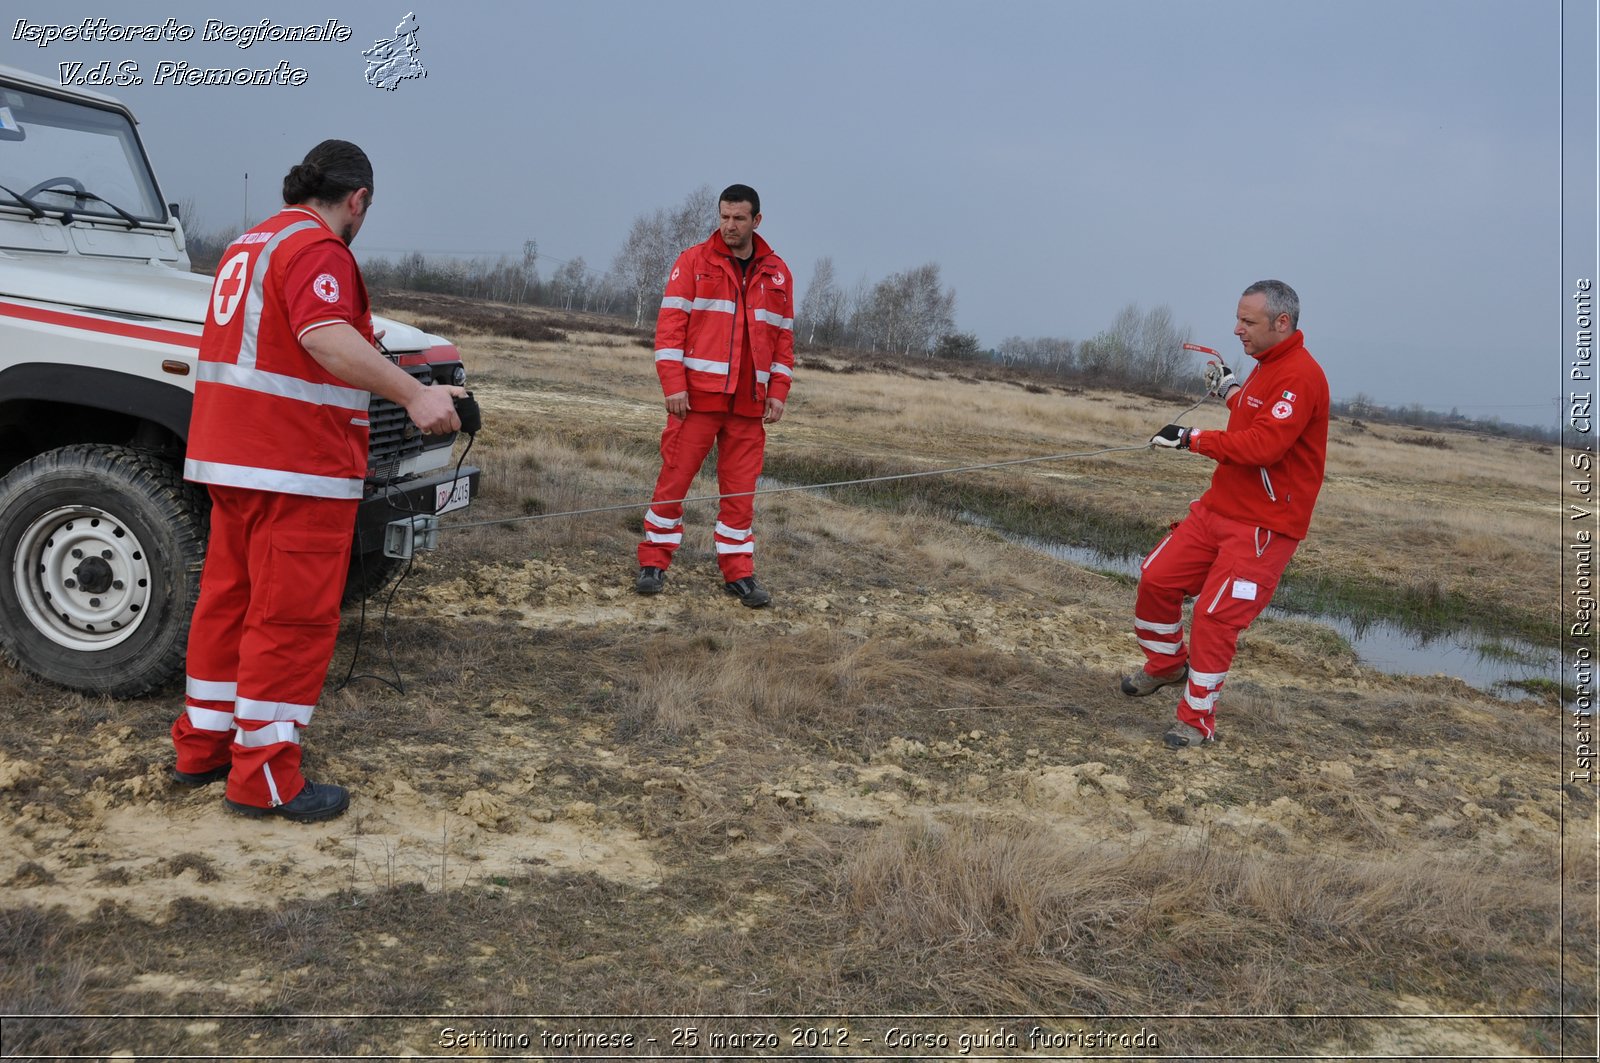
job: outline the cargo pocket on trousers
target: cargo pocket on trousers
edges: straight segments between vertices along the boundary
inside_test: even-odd
[[[319,625],[337,623],[351,544],[350,533],[319,530],[299,530],[269,533],[266,569],[267,592],[265,597],[264,620],[278,624]]]
[[[1276,581],[1262,583],[1236,571],[1231,573],[1225,582],[1214,592],[1204,610],[1205,614],[1227,626],[1240,630],[1248,626],[1269,604],[1276,587]]]

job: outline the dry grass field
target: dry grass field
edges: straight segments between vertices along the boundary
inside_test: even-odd
[[[1115,677],[1136,661],[1130,581],[1050,559],[1000,532],[1145,547],[1203,490],[1210,463],[1186,454],[1127,451],[849,489],[776,493],[757,502],[758,573],[776,596],[772,609],[749,611],[721,592],[710,546],[714,506],[690,504],[685,544],[660,597],[633,595],[634,551],[663,419],[648,338],[604,321],[409,296],[384,310],[460,340],[486,424],[468,459],[483,466],[484,496],[416,564],[383,611],[350,609],[329,685],[307,738],[307,774],[352,787],[352,811],[330,825],[256,824],[225,813],[218,790],[187,792],[164,775],[178,693],[124,703],[85,698],[0,670],[0,1009],[6,1058],[664,1057],[1119,1058],[1593,1057],[1596,968],[1593,796],[1562,790],[1563,712],[1555,693],[1508,701],[1446,676],[1392,677],[1368,669],[1335,633],[1310,621],[1264,619],[1246,634],[1220,704],[1218,745],[1174,754],[1159,743],[1176,697],[1122,698]],[[1528,443],[1343,421],[1333,424],[1328,486],[1291,581],[1340,608],[1437,624],[1474,618],[1506,633],[1555,638],[1559,455]],[[802,357],[789,414],[768,436],[774,485],[802,484],[1133,446],[1195,400],[1062,388],[1000,374],[823,356]],[[348,669],[389,675],[393,659],[405,692],[370,679],[333,689]],[[1186,423],[1220,426],[1222,411],[1208,404]]]

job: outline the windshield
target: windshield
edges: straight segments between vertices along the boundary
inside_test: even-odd
[[[130,120],[119,112],[12,87],[0,88],[0,183],[47,211],[70,211],[73,215],[119,218],[113,204],[141,221],[163,222],[167,213]],[[0,207],[11,205],[11,197],[0,195]]]

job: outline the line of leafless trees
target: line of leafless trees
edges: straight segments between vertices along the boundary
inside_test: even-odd
[[[1137,386],[1164,387],[1189,384],[1197,364],[1193,355],[1182,347],[1190,338],[1190,328],[1175,325],[1170,307],[1161,304],[1147,311],[1132,303],[1120,309],[1109,328],[1082,342],[1060,337],[1025,338],[1017,336],[1008,337],[995,348],[994,358],[1002,364],[1028,366],[1059,375]]]
[[[802,348],[845,348],[904,357],[938,357],[1026,365],[1058,375],[1158,386],[1171,384],[1191,371],[1191,359],[1181,348],[1188,331],[1174,326],[1169,308],[1125,307],[1107,330],[1087,340],[1009,337],[993,350],[984,350],[975,335],[957,330],[955,290],[944,283],[938,262],[928,262],[871,282],[865,275],[849,286],[841,282],[831,255],[818,260],[796,311],[795,339]],[[637,215],[607,271],[594,270],[582,257],[555,261],[555,270],[543,274],[537,240],[524,240],[521,257],[464,257],[415,252],[397,257],[363,257],[363,272],[370,287],[443,293],[516,304],[530,304],[626,317],[638,328],[652,324],[670,266],[682,249],[704,240],[717,224],[717,191],[703,184],[676,204]],[[195,216],[192,202],[183,204],[191,259],[197,269],[212,270],[231,237],[206,229]]]

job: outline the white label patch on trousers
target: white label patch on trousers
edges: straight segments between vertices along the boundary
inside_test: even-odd
[[[1232,598],[1252,601],[1256,599],[1258,588],[1255,582],[1243,580],[1234,580],[1231,593]]]

